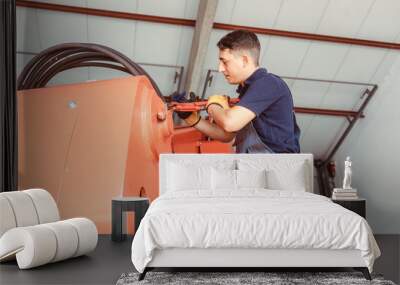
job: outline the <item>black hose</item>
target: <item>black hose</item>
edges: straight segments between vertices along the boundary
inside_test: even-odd
[[[104,67],[119,70],[135,76],[142,75],[147,76],[158,96],[165,102],[164,97],[154,80],[151,77],[143,68],[121,53],[108,47],[96,44],[82,43],[66,43],[51,47],[43,51],[34,57],[25,67],[18,78],[17,85],[18,90],[41,88],[45,87],[50,80],[57,74],[66,70],[81,67]]]

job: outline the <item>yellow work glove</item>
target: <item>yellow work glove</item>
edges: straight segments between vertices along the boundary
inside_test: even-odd
[[[218,105],[224,109],[224,110],[229,109],[229,101],[228,103],[229,97],[226,95],[211,95],[208,99],[206,107],[207,113],[208,111],[208,107],[213,104]]]
[[[188,125],[192,127],[196,125],[201,119],[201,115],[200,117],[199,112],[191,112],[191,113],[188,117],[184,118],[184,120]]]

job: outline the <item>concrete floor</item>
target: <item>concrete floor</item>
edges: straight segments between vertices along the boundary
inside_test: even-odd
[[[135,271],[130,259],[130,253],[131,239],[118,243],[112,242],[109,236],[100,236],[98,245],[95,251],[88,255],[28,270],[19,270],[15,262],[8,262],[0,265],[0,285],[19,284],[115,284],[122,273]],[[375,235],[376,239],[382,252],[382,256],[375,262],[374,272],[383,274],[385,278],[393,281],[398,284],[400,277],[400,235]]]
[[[374,265],[374,272],[380,273],[384,275],[385,279],[391,280],[397,284],[400,284],[400,235],[375,235],[375,238],[378,244],[381,251],[381,256],[376,261]]]
[[[112,242],[109,235],[100,235],[98,244],[95,250],[88,255],[62,261],[27,270],[19,270],[15,261],[0,264],[0,285],[19,284],[111,284],[115,284],[122,273],[135,271],[130,258],[131,239],[120,243]]]

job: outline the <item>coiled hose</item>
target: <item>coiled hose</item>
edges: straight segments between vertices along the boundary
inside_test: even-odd
[[[41,52],[32,59],[24,68],[17,80],[17,89],[20,90],[40,88],[45,87],[50,80],[56,75],[61,72],[70,69],[84,67],[102,67],[109,68],[125,72],[134,76],[141,75],[147,76],[158,96],[165,102],[164,97],[154,80],[151,77],[143,68],[121,53],[115,50],[105,46],[97,44],[85,43],[64,43],[49,48]]]

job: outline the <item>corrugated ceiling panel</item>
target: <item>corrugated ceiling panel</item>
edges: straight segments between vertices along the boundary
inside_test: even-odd
[[[235,98],[239,95],[236,92],[237,85],[231,85],[227,83],[224,76],[220,73],[213,73],[213,79],[210,86],[207,86],[205,97],[206,98],[207,98],[211,95],[218,94],[222,94],[230,96],[231,98]],[[201,92],[197,95],[201,96],[203,92]]]
[[[324,33],[350,37],[353,36],[360,38],[363,33],[366,24],[376,10],[370,10],[366,2],[362,1],[356,10],[346,6],[354,3],[346,2],[340,2],[334,1],[329,8],[326,15],[317,33]],[[370,48],[357,46],[349,46],[340,63],[341,56],[336,56],[340,66],[334,74],[333,79],[337,80],[370,82],[382,62],[387,51],[383,49]],[[310,125],[306,126],[302,143],[304,145],[311,150],[318,156],[327,153],[347,125],[347,123],[339,123],[340,119],[328,117],[320,118],[316,116],[310,120]],[[356,110],[360,105],[362,101],[358,98],[366,87],[350,86],[331,84],[321,103],[320,108],[345,109],[352,109]],[[323,134],[325,127],[330,130],[330,135]],[[390,38],[386,37],[384,40],[392,41],[394,37]],[[322,44],[315,42],[313,46]],[[322,66],[321,71],[327,71]],[[328,124],[332,126],[321,127]],[[323,120],[328,123],[322,124]],[[324,146],[327,148],[323,151]],[[367,38],[371,38],[370,34]]]
[[[142,14],[151,15],[160,15],[170,17],[183,18],[185,15],[185,10],[186,0],[170,0],[166,1],[160,0],[138,0],[138,8],[137,12]]]
[[[300,134],[300,144],[302,140],[304,135],[304,131],[310,122],[311,118],[312,120],[313,115],[298,113],[296,113],[296,120],[299,127],[301,131]],[[301,150],[303,153],[303,146],[301,143]]]
[[[182,27],[181,30],[180,40],[179,41],[178,56],[176,64],[178,65],[185,66],[185,67],[188,65],[192,43],[193,33],[194,33],[194,29],[189,27]]]
[[[38,10],[39,33],[40,37],[41,47],[44,49],[57,44],[69,42],[87,42],[87,16],[85,15],[66,13],[44,10]]]
[[[39,34],[37,17],[36,13],[36,9],[32,9],[26,8],[21,7],[21,8],[16,9],[16,16],[18,20],[16,21],[17,35],[17,51],[32,52],[38,52],[41,50],[40,43],[38,35]]]
[[[270,71],[279,75],[292,76],[297,76],[307,54],[311,43],[310,41],[286,38],[282,37],[271,37],[268,45],[268,49],[262,62],[262,65],[266,66]],[[284,1],[277,19],[273,28],[287,30],[308,32],[312,32],[316,30],[327,5],[327,1]],[[291,89],[295,106],[307,107],[311,107],[322,98],[322,94],[327,90],[327,85],[319,83],[303,81],[294,81],[285,79]],[[304,130],[307,129],[312,120],[313,116],[306,114],[297,114],[297,119],[299,126],[303,131],[301,137],[302,138],[304,134]],[[302,145],[302,152],[304,150]]]
[[[315,158],[324,158],[343,130],[346,121],[343,118],[337,117],[334,118],[326,116],[314,116],[313,120],[309,128],[302,129],[303,135],[300,142],[301,147],[303,152],[309,152],[313,153]]]
[[[290,90],[292,85],[293,87],[293,83],[294,84],[296,80],[292,79],[290,79],[282,77],[284,75],[278,74],[277,75],[281,76],[284,81],[285,81],[289,88]]]
[[[47,3],[72,6],[85,7],[130,13],[140,13],[148,15],[153,15],[169,17],[173,17],[195,19],[196,17],[199,0],[170,0],[168,1],[158,0],[89,0],[30,0],[36,2],[43,2]],[[188,12],[183,13],[185,9]]]
[[[400,120],[386,120],[384,117],[387,116],[387,110],[399,113],[396,107],[392,108],[387,106],[389,105],[396,106],[396,98],[389,98],[390,95],[398,95],[390,89],[397,83],[393,81],[393,77],[398,77],[398,71],[393,69],[393,64],[400,56],[397,51],[390,51],[385,57],[385,59],[375,75],[373,81],[380,83],[376,94],[372,98],[364,113],[366,117],[357,122],[351,133],[344,143],[343,148],[345,150],[349,150],[350,145],[353,152],[357,152],[361,149],[359,147],[366,144],[377,145],[375,141],[381,140],[382,136],[377,133],[386,128],[374,128],[375,125],[384,125],[385,119],[386,123],[397,122]],[[368,135],[369,129],[374,129],[373,136]],[[365,136],[369,136],[368,141],[363,141]],[[378,147],[375,151],[381,151],[382,147]],[[339,151],[338,155],[342,155]]]
[[[259,64],[261,64],[264,60],[265,57],[268,52],[270,46],[269,43],[272,37],[267,35],[258,35],[258,37],[260,44],[261,48],[260,53]],[[228,33],[229,31],[225,32]]]
[[[288,1],[284,1],[278,18],[276,22],[275,28],[285,30],[291,31],[306,32],[311,33],[315,31],[320,21],[326,7],[329,2],[328,0],[321,0],[317,1],[313,0],[290,0]]]
[[[359,37],[373,40],[386,41],[394,41],[399,32],[400,22],[400,1],[396,0],[387,0],[383,1],[375,1],[375,2],[368,17],[365,21],[359,32]],[[396,40],[399,42],[399,39]]]
[[[176,64],[182,66],[187,67],[189,63],[191,47],[192,47],[192,42],[194,31],[194,27],[184,27],[182,26],[180,30],[180,36],[179,43],[178,56]],[[184,13],[185,18],[192,19],[196,19],[199,4],[199,0],[186,0],[185,8]],[[185,70],[184,73],[185,74],[187,70]]]
[[[172,64],[176,64],[179,50],[179,42],[181,34],[181,27],[173,25],[167,25],[154,23],[138,22],[136,26],[136,32],[134,54],[135,61],[146,63]],[[157,33],[153,32],[157,30]]]
[[[197,14],[199,3],[200,0],[186,0],[185,17],[185,18],[190,19],[195,19],[197,18]]]
[[[373,0],[354,0],[350,1],[346,0],[336,0],[334,1],[330,1],[326,11],[317,31],[318,33],[332,35],[348,37],[354,37],[359,29],[365,18],[368,14]]]
[[[369,81],[382,58],[384,51],[380,50],[378,53],[370,54],[370,59],[364,58],[364,63],[367,59],[371,64],[356,64],[355,60],[361,61],[359,52],[357,57],[352,57],[360,48],[347,45],[340,45],[318,42],[316,41],[312,43],[300,72],[300,76],[351,81]],[[319,26],[316,32],[322,34],[327,34],[350,37],[357,37],[362,26],[369,14],[372,2],[370,1],[362,1],[357,4],[349,1],[331,1],[328,6]],[[325,155],[341,133],[346,125],[342,119],[338,117],[331,117],[311,116],[309,124],[305,126],[302,144],[311,151],[318,157]],[[359,87],[339,85],[335,84],[327,84],[328,88],[325,92],[321,92],[321,100],[317,101],[317,108],[348,109],[352,109],[356,106],[359,106],[360,101],[357,96],[360,94]],[[359,66],[360,72],[354,71],[354,66]],[[327,129],[329,133],[324,133]]]
[[[276,74],[281,75],[292,76],[296,76],[298,70],[302,62],[304,54],[305,54],[309,46],[309,41],[303,40],[290,39],[282,37],[271,37],[271,38],[267,47],[263,45],[262,49],[267,49],[265,53],[264,52],[264,57],[261,63],[262,66],[266,66],[269,71]]]
[[[279,14],[280,8],[283,2],[282,0],[237,0],[233,12],[231,22],[238,25],[261,27],[269,28],[273,27],[276,19]]]
[[[386,52],[382,61],[375,72],[373,78],[372,76],[371,82],[381,83],[383,79],[387,74],[388,76],[388,71],[390,71],[393,64],[397,59],[400,55],[400,53],[396,50],[388,50],[387,54]],[[400,30],[394,39],[395,42],[400,42]]]
[[[360,98],[367,86],[348,85],[340,84],[333,84],[329,86],[329,90],[326,94],[323,101],[320,106],[321,108],[349,110],[357,110],[353,108],[355,108],[361,100]]]
[[[320,42],[318,43],[313,43],[310,47],[305,58],[302,66],[298,76],[303,77],[330,79],[334,78],[334,76],[339,68],[346,53],[348,49],[348,46],[338,44],[330,43],[324,43]]]
[[[262,62],[262,65],[267,67],[270,71],[279,75],[292,76],[297,76],[311,43],[305,40],[292,39],[281,37],[271,37],[268,45],[268,49]],[[287,30],[307,32],[312,32],[316,30],[326,7],[328,1],[284,1],[277,19],[273,28]],[[321,94],[327,89],[326,84],[320,84],[312,82],[285,80],[291,89],[295,106],[312,107],[317,98],[321,98]],[[313,116],[305,114],[297,114],[298,123],[301,129],[307,128],[311,121]]]
[[[214,22],[225,23],[231,23],[233,11],[237,0],[219,0],[218,3],[216,14],[214,20]]]
[[[318,108],[322,100],[323,96],[328,89],[330,84],[325,83],[310,81],[296,80],[294,84],[290,87],[292,94],[295,106],[300,107]]]
[[[179,45],[178,57],[177,60],[176,65],[181,66],[183,66],[184,70],[182,75],[180,69],[179,71],[181,78],[182,83],[180,87],[181,89],[179,90],[183,91],[187,74],[187,72],[189,61],[193,35],[194,31],[194,29],[189,27],[182,27]]]
[[[178,80],[175,80],[175,73],[180,71],[178,69],[169,67],[164,67],[152,66],[142,65],[142,67],[146,70],[156,83],[163,95],[169,95],[174,92],[177,91],[178,87]]]
[[[87,7],[89,8],[102,9],[114,11],[119,11],[129,13],[136,13],[137,11],[137,4],[138,0],[111,0],[113,1],[107,0],[90,0],[88,1],[87,2]]]
[[[104,17],[88,16],[88,42],[95,43],[107,46],[116,50],[131,58],[132,58],[133,54],[134,45],[135,39],[135,29],[136,21],[117,19],[112,19]]]
[[[335,75],[340,67],[349,47],[337,44],[317,42],[313,42],[307,52],[298,74],[299,77],[329,79],[334,79]],[[325,153],[327,148],[336,133],[332,135],[323,133],[327,128],[326,124],[332,124],[336,127],[335,122],[331,117],[314,116],[310,115],[310,118],[303,128],[303,134],[301,144],[308,152],[312,152],[314,156],[319,158]],[[314,82],[297,81],[294,85],[297,89],[301,85],[303,90],[299,95],[297,101],[302,101],[301,105],[305,107],[311,107],[320,108],[330,84]],[[307,84],[311,87],[304,88]],[[327,123],[320,125],[322,121]],[[317,123],[313,122],[318,119]]]
[[[375,73],[378,67],[384,58],[384,57],[388,50],[356,46],[352,46],[336,77],[336,80],[350,81],[354,81],[369,82]]]
[[[371,82],[381,83],[384,78],[388,75],[388,71],[389,71],[393,64],[400,55],[399,51],[397,51],[392,50],[387,53],[386,53],[382,62],[378,68],[377,69],[372,79],[371,78]]]
[[[205,70],[210,69],[218,69],[218,55],[219,51],[216,45],[219,40],[227,33],[227,31],[221,30],[213,30],[211,33],[208,46],[206,58],[204,64],[204,68]]]

